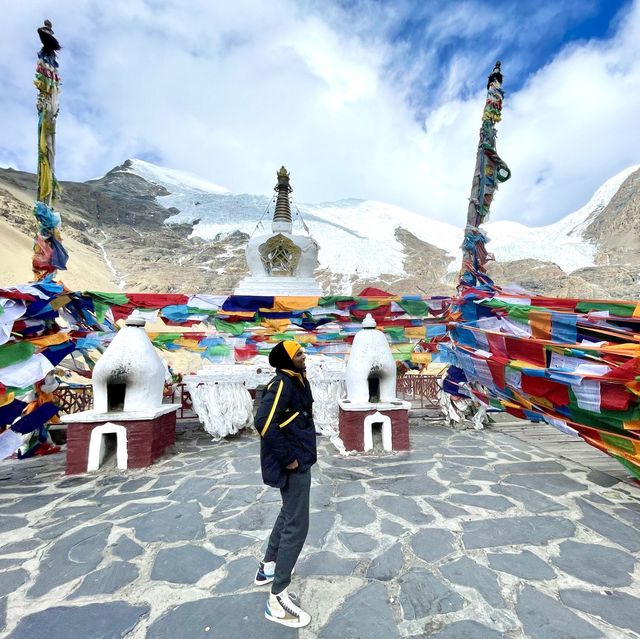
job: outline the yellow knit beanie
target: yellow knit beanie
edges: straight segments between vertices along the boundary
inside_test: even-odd
[[[282,342],[283,345],[287,353],[292,360],[294,356],[301,347],[299,343],[292,341],[288,340]]]

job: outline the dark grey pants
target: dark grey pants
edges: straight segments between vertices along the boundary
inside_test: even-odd
[[[272,594],[278,594],[288,587],[291,581],[291,574],[305,541],[309,526],[309,501],[311,478],[310,469],[303,472],[293,472],[289,474],[286,486],[280,490],[282,498],[282,507],[271,532],[264,560],[276,562],[274,579],[271,590]]]

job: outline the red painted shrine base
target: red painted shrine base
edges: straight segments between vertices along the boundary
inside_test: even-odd
[[[339,434],[347,450],[364,451],[364,426],[365,418],[378,412],[382,415],[390,418],[392,434],[392,450],[399,451],[410,450],[408,409],[393,409],[389,410],[379,409],[345,410],[340,405],[339,410]]]
[[[117,417],[96,422],[73,422],[68,424],[67,431],[67,441],[66,474],[78,474],[87,472],[90,439],[93,429],[107,423],[112,423],[125,428],[127,436],[127,468],[141,468],[149,466],[157,459],[163,455],[168,447],[175,443],[176,412],[172,411],[151,419],[131,420],[118,421]]]

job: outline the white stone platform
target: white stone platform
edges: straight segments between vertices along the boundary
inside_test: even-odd
[[[234,291],[234,295],[246,295],[263,296],[267,295],[290,296],[306,296],[319,297],[324,294],[317,281],[311,277],[273,277],[265,276],[255,277],[249,276],[240,281],[238,285]]]

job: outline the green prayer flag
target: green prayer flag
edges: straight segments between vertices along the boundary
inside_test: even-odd
[[[160,348],[164,348],[165,344],[172,342],[183,337],[182,333],[158,333],[151,342],[155,345]],[[188,337],[188,334],[185,334],[184,337]]]
[[[208,347],[201,355],[204,358],[209,359],[213,359],[228,356],[231,352],[231,348],[225,344],[220,344]]]
[[[342,296],[336,295],[338,296],[327,296],[319,298],[318,305],[322,307],[329,306],[334,306],[337,302],[350,301],[355,303],[356,299],[351,296]]]
[[[111,307],[107,304],[103,303],[96,300],[93,300],[94,311],[97,319],[99,323],[103,323],[107,312]]]
[[[606,443],[627,453],[634,454],[635,450],[632,442],[624,438],[609,434],[601,433],[600,436],[601,440]]]
[[[622,457],[615,455],[611,455],[633,474],[640,481],[640,466],[637,465]]]
[[[21,397],[34,390],[34,385],[30,385],[23,388],[10,386],[6,387],[6,393],[8,394],[12,393],[17,397]]]
[[[487,298],[479,301],[478,300],[478,304],[492,308],[508,309],[511,305],[506,302],[492,298]]]
[[[591,302],[579,302],[576,306],[576,311],[582,313],[587,313],[591,311],[609,311],[610,314],[622,317],[632,317],[636,307],[635,303],[596,302],[595,302],[589,301]]]
[[[32,344],[25,341],[20,342],[10,342],[0,346],[0,368],[2,368],[27,360],[33,355],[37,348]]]
[[[102,292],[88,291],[85,293],[93,299],[106,304],[110,306],[119,305],[125,305],[129,303],[129,300],[126,295],[119,293],[110,293]]]
[[[411,359],[411,354],[413,351],[413,344],[399,344],[392,347],[392,354],[395,360],[403,361],[407,361]]]
[[[512,321],[516,321],[524,324],[528,324],[529,317],[532,307],[528,305],[511,305],[508,311],[508,316]]]
[[[383,306],[390,305],[390,299],[377,299],[369,298],[360,297],[356,298],[357,303],[357,310],[373,310]]]
[[[407,314],[421,316],[426,316],[428,313],[428,306],[425,302],[416,300],[402,300],[397,302],[397,303]]]
[[[230,322],[215,318],[214,323],[216,330],[222,332],[230,334],[234,336],[239,336],[244,332],[245,328],[245,322]]]
[[[274,333],[273,338],[276,341],[286,340],[290,340],[295,341],[295,335],[297,334],[292,331],[284,331],[286,332]]]
[[[383,332],[389,335],[392,340],[403,340],[405,333],[405,327],[392,327],[386,326],[388,327],[383,327]]]

